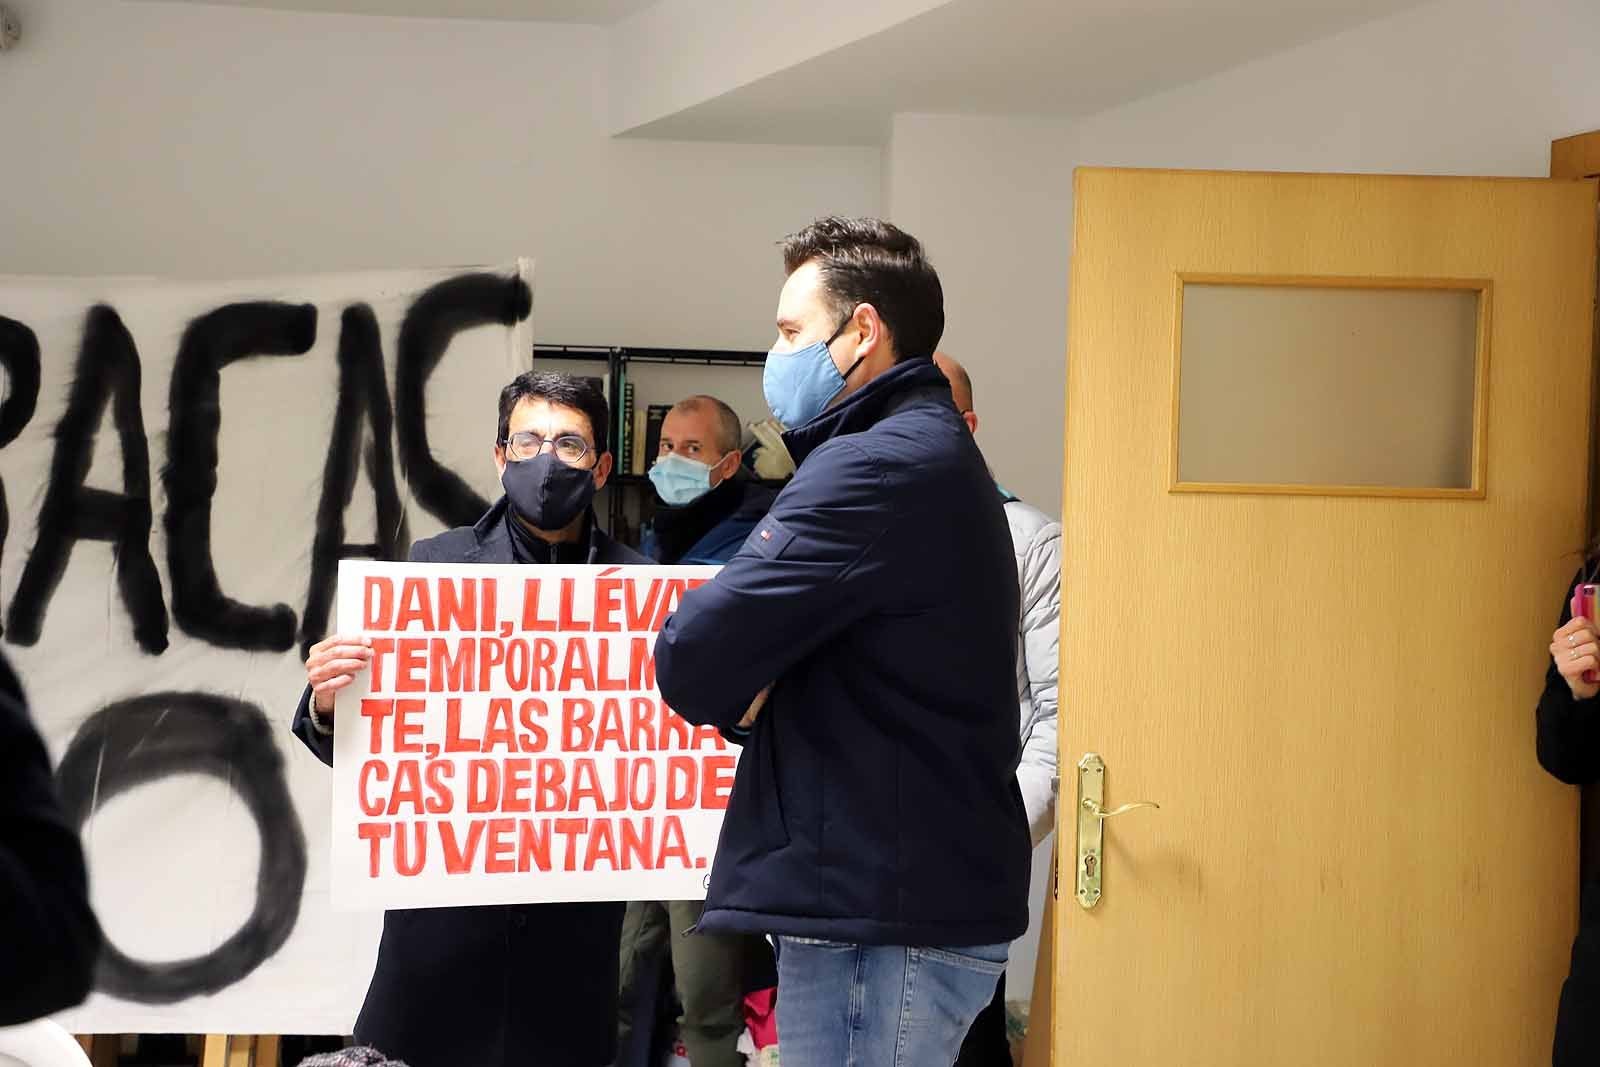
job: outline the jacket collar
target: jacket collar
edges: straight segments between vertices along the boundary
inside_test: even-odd
[[[941,398],[953,407],[948,381],[929,358],[914,358],[899,362],[839,404],[799,427],[788,431],[783,436],[784,443],[797,466],[816,448],[834,437],[863,431],[915,401],[926,398]]]
[[[516,558],[507,526],[508,499],[503,495],[472,528],[475,542],[463,562],[514,563]],[[586,516],[588,535],[586,562],[592,564],[598,562],[606,534],[600,529],[592,510]]]

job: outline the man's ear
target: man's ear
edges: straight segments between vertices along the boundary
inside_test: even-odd
[[[971,433],[975,436],[977,432],[978,424],[978,418],[974,411],[969,410],[962,413],[962,418],[966,423]]]
[[[503,445],[496,444],[493,449],[494,459],[497,471],[497,481],[503,476],[507,462]]]
[[[721,459],[716,466],[720,480],[728,480],[736,475],[742,462],[742,450],[734,449]]]
[[[613,457],[610,452],[602,453],[593,471],[597,491],[604,487],[613,469]]]

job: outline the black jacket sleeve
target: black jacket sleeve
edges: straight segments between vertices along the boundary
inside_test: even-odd
[[[1552,661],[1547,667],[1545,686],[1537,707],[1537,755],[1542,766],[1554,777],[1569,784],[1582,785],[1600,782],[1600,699],[1578,701]],[[1563,603],[1558,628],[1571,620],[1570,601],[1577,584],[1584,578],[1581,570],[1574,580]]]
[[[14,1025],[80,1004],[92,987],[94,967],[101,947],[101,933],[89,903],[85,862],[77,832],[64,815],[56,794],[46,747],[30,721],[21,689],[9,667],[0,662],[0,1025]]]

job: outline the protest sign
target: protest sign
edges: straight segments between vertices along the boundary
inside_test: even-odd
[[[339,565],[338,631],[372,639],[371,667],[337,697],[333,816],[333,904],[351,910],[557,901],[702,899],[739,752],[712,727],[692,727],[663,703],[654,683],[655,635],[687,591],[711,579],[717,568],[402,564],[347,560]]]

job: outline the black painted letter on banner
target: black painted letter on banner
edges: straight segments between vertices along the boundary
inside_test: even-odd
[[[211,512],[217,477],[221,370],[231,362],[256,356],[289,356],[305,354],[315,341],[317,318],[315,306],[260,301],[227,305],[191,321],[184,333],[173,368],[169,397],[169,458],[162,475],[168,503],[164,518],[174,617],[183,631],[221,647],[249,650],[285,651],[294,645],[296,622],[293,610],[283,603],[265,609],[231,600],[221,591],[211,549]],[[247,417],[277,417],[289,413],[256,411]],[[262,521],[282,521],[281,516],[262,515]]]
[[[505,277],[489,273],[478,273],[453,278],[435,285],[419,296],[406,313],[399,336],[396,373],[395,416],[401,467],[418,502],[448,527],[473,525],[490,506],[460,478],[437,462],[430,451],[426,426],[426,384],[455,334],[474,327],[492,324],[512,327],[531,313],[532,294],[525,280],[518,276]],[[485,426],[489,424],[490,412],[485,410]],[[485,432],[486,445],[493,435]]]
[[[158,692],[112,703],[91,716],[77,732],[56,771],[56,782],[67,817],[80,830],[94,811],[125,791],[175,775],[198,772],[221,780],[240,796],[258,831],[260,846],[255,905],[248,920],[219,946],[205,955],[176,961],[148,962],[133,959],[108,942],[103,949],[95,983],[99,991],[142,1004],[165,1004],[217,992],[246,977],[281,948],[297,924],[307,868],[307,846],[286,782],[284,762],[271,724],[261,709],[247,702],[204,692]]]
[[[40,351],[36,335],[24,324],[0,314],[0,366],[5,370],[7,381],[4,400],[0,404],[0,448],[10,444],[28,424],[35,412],[41,377]],[[9,513],[3,483],[0,483],[0,553],[2,553],[9,530]]]
[[[148,447],[140,405],[141,368],[134,342],[116,311],[106,304],[90,308],[64,414],[54,429],[55,448],[39,517],[36,544],[25,566],[7,616],[8,639],[26,647],[38,642],[46,609],[64,573],[72,547],[80,539],[108,541],[114,545],[119,593],[133,622],[135,640],[144,651],[157,655],[167,648],[168,618],[159,577],[148,547],[152,521]],[[109,402],[121,448],[123,493],[115,493],[82,485],[92,464],[95,440]]]
[[[361,557],[383,560],[404,560],[409,543],[407,523],[395,480],[392,435],[393,419],[383,362],[379,325],[371,306],[359,303],[343,312],[338,353],[339,379],[333,434],[328,451],[316,521],[309,588],[301,625],[302,655],[309,654],[309,646],[326,636],[328,615],[335,592],[339,559]],[[375,497],[376,540],[373,544],[346,544],[344,516],[352,501],[364,451],[366,473]],[[364,422],[371,426],[371,440],[362,449]]]

